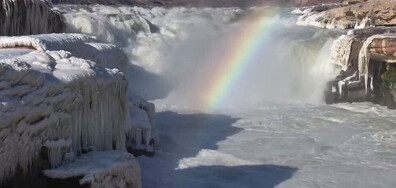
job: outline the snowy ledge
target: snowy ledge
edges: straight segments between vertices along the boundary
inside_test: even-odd
[[[54,169],[46,170],[43,172],[45,176],[56,179],[64,179],[74,177],[83,177],[80,181],[80,185],[89,184],[93,187],[127,187],[136,188],[141,187],[140,181],[135,181],[140,179],[140,169],[139,165],[132,155],[126,152],[118,151],[109,151],[107,152],[91,152],[83,155],[73,162]]]

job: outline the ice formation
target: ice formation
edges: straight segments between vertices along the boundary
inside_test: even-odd
[[[383,39],[395,40],[396,38],[396,34],[388,33],[390,34],[384,34],[374,35],[370,37],[364,42],[359,54],[359,72],[364,75],[368,74],[369,68],[369,62],[371,57],[371,53],[370,48],[374,48],[372,45],[373,41],[377,39]],[[384,40],[383,41],[383,45],[385,46],[379,46],[379,49],[380,47],[382,51],[378,51],[383,53],[383,55],[389,55],[393,56],[396,54],[387,54],[388,49],[387,51],[385,44],[386,41]],[[393,62],[391,57],[391,59],[386,61],[390,63]]]
[[[125,127],[126,137],[127,139],[126,146],[131,149],[142,150],[149,152],[153,152],[154,150],[155,144],[157,144],[159,140],[155,128],[155,123],[154,119],[155,113],[155,108],[154,104],[148,102],[137,97],[135,97],[134,101],[131,103],[129,108],[130,112],[130,122],[129,126]]]
[[[388,63],[394,63],[395,61],[395,56],[396,54],[388,53],[388,51],[392,52],[391,46],[387,46],[386,39],[393,42],[396,38],[396,35],[392,33],[387,33],[389,34],[384,34],[374,35],[368,38],[363,44],[361,49],[359,53],[359,72],[362,78],[363,76],[365,81],[366,93],[367,93],[374,90],[374,83],[373,75],[369,75],[374,71],[369,71],[375,69],[371,67],[370,63],[371,57],[377,53],[381,54],[382,56],[386,56],[386,55],[390,56],[390,59],[381,59]],[[379,48],[378,53],[374,46],[372,46],[374,40],[376,40],[377,39],[384,39],[386,40],[382,40],[381,45],[381,46],[376,47]],[[374,52],[373,52],[371,48],[374,48]]]
[[[0,35],[21,35],[36,34],[45,33],[62,32],[64,28],[64,24],[61,17],[60,13],[56,11],[52,10],[49,1],[45,0],[3,0],[0,4]]]
[[[126,56],[116,47],[112,45],[97,43],[94,37],[81,34],[44,34],[38,35],[15,37],[0,37],[0,136],[1,140],[0,145],[0,176],[3,181],[13,176],[19,168],[25,173],[37,166],[40,154],[45,150],[51,167],[58,167],[77,159],[80,154],[91,151],[125,150],[125,128],[130,127],[135,117],[129,117],[128,86],[125,76],[126,70]],[[147,123],[154,123],[154,108],[151,104],[146,102],[139,107],[147,110]],[[98,174],[104,177],[116,173],[120,174],[121,169],[116,169],[109,172]],[[107,182],[91,182],[93,186],[104,184]],[[130,166],[125,171],[137,171]],[[136,183],[140,179],[135,179]]]
[[[346,70],[351,63],[351,58],[352,46],[356,39],[357,38],[352,35],[342,35],[341,37],[334,41],[331,50],[331,62],[338,65],[342,66],[343,70]]]
[[[44,170],[44,175],[57,179],[65,179],[67,178],[83,176],[80,182],[81,185],[90,184],[92,188],[105,188],[118,187],[141,188],[140,181],[135,181],[140,179],[140,169],[139,165],[132,155],[126,152],[114,151],[108,151],[106,152],[91,152],[84,154],[75,161],[55,169]]]

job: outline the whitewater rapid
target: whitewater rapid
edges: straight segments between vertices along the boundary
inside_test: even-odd
[[[153,8],[90,6],[60,6],[59,9],[65,13],[69,32],[81,32],[97,36],[100,40],[118,45],[130,58],[129,76],[130,89],[156,103],[157,110],[156,121],[160,139],[155,158],[139,157],[142,173],[142,185],[147,188],[164,187],[342,187],[396,187],[396,161],[396,116],[394,112],[383,107],[368,103],[325,105],[323,101],[323,90],[326,82],[336,74],[339,68],[330,65],[330,50],[333,41],[344,32],[338,31],[321,30],[308,27],[300,27],[295,25],[296,18],[283,10],[269,18],[274,22],[270,30],[266,31],[267,37],[260,58],[253,64],[249,64],[239,78],[233,83],[230,92],[215,108],[207,110],[201,106],[200,95],[205,94],[207,81],[215,78],[211,71],[216,62],[203,60],[221,53],[237,35],[251,24],[251,16],[266,9],[256,9],[244,10],[233,8],[223,9]]]

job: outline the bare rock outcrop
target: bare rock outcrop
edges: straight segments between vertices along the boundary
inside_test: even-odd
[[[360,0],[361,1],[353,0],[348,0],[350,1],[345,1],[337,7],[326,10],[322,10],[314,9],[306,11],[304,15],[300,16],[298,23],[300,25],[307,25],[331,29],[335,28],[340,29],[344,29],[363,28],[381,26],[391,26],[396,25],[396,17],[395,13],[396,9],[396,0],[366,0],[368,1]]]
[[[292,4],[295,6],[309,6],[318,5],[334,3],[339,3],[343,0],[293,0]]]

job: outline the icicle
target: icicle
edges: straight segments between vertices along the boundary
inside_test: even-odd
[[[15,175],[17,169],[21,168],[24,173],[28,172],[38,164],[40,152],[43,146],[48,148],[48,158],[51,166],[55,167],[75,159],[74,153],[79,154],[83,149],[90,150],[125,150],[125,135],[124,128],[129,117],[127,99],[127,82],[124,75],[116,69],[109,69],[89,60],[75,57],[73,53],[62,51],[48,51],[50,50],[66,48],[83,44],[85,39],[90,40],[86,35],[70,34],[49,34],[26,37],[14,37],[19,43],[4,37],[0,38],[0,46],[6,46],[24,44],[33,45],[42,48],[37,50],[27,49],[8,49],[2,52],[12,52],[16,55],[7,55],[5,59],[0,59],[0,163],[0,181],[3,181]]]
[[[368,93],[369,89],[372,88],[370,79],[369,70],[371,56],[370,49],[371,45],[375,39],[377,39],[396,38],[396,35],[394,34],[382,34],[378,35],[374,35],[370,37],[364,42],[362,47],[359,53],[359,70],[360,76],[365,78],[365,83],[366,93]]]
[[[62,20],[62,16],[57,12],[51,10],[51,7],[48,1],[38,0],[3,0],[0,6],[0,12],[3,17],[0,21],[0,35],[6,35],[10,36],[17,35],[24,35],[46,33],[62,32],[65,26]]]
[[[342,66],[343,70],[346,70],[348,67],[349,64],[350,66],[351,60],[352,44],[356,41],[355,36],[351,35],[343,35],[334,41],[332,46],[331,49],[330,59],[331,63],[336,64]]]
[[[66,159],[65,155],[70,152],[72,141],[69,137],[68,139],[61,139],[54,141],[46,141],[44,144],[45,148],[46,146],[48,150],[48,156],[51,167],[54,168],[60,166],[65,159]]]
[[[126,81],[116,82],[102,83],[99,89],[97,84],[86,82],[82,83],[78,83],[72,88],[83,90],[81,104],[74,109],[73,118],[75,120],[74,133],[74,149],[78,151],[82,149],[109,150],[117,149],[117,150],[125,148],[123,128],[126,122],[126,95],[123,93],[126,93],[127,85]]]

